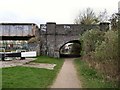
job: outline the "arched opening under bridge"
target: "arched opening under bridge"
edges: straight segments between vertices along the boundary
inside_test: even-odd
[[[81,55],[80,56],[81,50],[81,44],[79,40],[74,40],[67,42],[61,46],[59,50],[60,58],[69,58],[80,57]]]

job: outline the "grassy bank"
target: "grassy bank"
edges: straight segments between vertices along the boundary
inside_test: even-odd
[[[52,84],[56,77],[64,61],[65,60],[59,59],[51,58],[44,56],[39,56],[41,57],[37,57],[37,59],[33,62],[40,63],[53,63],[57,64],[57,65],[54,70],[42,69],[38,68],[24,67],[21,66],[17,67],[19,66],[15,67],[5,68],[2,69],[2,88],[47,88]]]
[[[90,68],[89,67],[88,65],[85,61],[78,59],[75,60],[75,65],[77,69],[78,74],[80,77],[80,79],[82,83],[82,87],[85,88],[114,88],[118,86],[115,86],[115,84],[105,80],[104,77],[101,77],[103,76],[94,69]]]

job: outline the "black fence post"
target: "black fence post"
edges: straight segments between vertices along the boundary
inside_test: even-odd
[[[5,61],[5,54],[6,53],[2,54],[2,61]]]
[[[21,56],[20,60],[24,60],[26,58]],[[25,51],[21,51],[21,53],[22,55],[22,52],[26,52]]]

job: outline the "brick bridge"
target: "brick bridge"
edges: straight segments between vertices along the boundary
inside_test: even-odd
[[[28,40],[33,37],[37,37],[38,42],[29,44],[29,48],[32,48],[29,50],[35,50],[37,51],[37,55],[45,55],[53,57],[60,57],[60,49],[67,43],[71,43],[75,42],[76,43],[80,43],[79,38],[80,40],[80,35],[87,30],[94,29],[106,30],[109,29],[109,24],[107,23],[102,23],[94,25],[89,25],[71,24],[57,24],[53,22],[51,22],[44,24],[40,24],[40,29],[36,24],[32,23],[0,23],[0,38],[2,38],[2,41],[7,40]]]
[[[60,48],[64,45],[69,42],[73,42],[77,41],[75,42],[79,41],[81,33],[82,34],[87,30],[94,29],[98,29],[105,30],[106,27],[106,25],[108,30],[108,24],[91,25],[87,25],[73,24],[57,24],[53,22],[48,22],[50,23],[42,24],[40,26],[40,37],[41,41],[40,46],[40,54],[42,55],[46,55],[51,57],[55,57],[59,58],[60,56]]]

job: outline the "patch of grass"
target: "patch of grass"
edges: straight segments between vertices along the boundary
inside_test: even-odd
[[[3,68],[2,71],[2,87],[5,88],[50,88],[48,87],[52,84],[56,77],[64,61],[65,60],[60,59],[56,59],[47,57],[37,57],[37,60],[35,62],[39,63],[39,60],[42,60],[43,63],[45,61],[47,64],[47,61],[51,63],[56,63],[57,65],[54,70],[51,70],[39,68],[25,67],[20,66],[7,68]]]
[[[0,90],[2,87],[2,68],[0,68]]]
[[[38,63],[43,63],[54,64],[58,65],[55,67],[56,72],[59,70],[62,65],[64,61],[63,59],[50,57],[46,56],[41,56],[37,57],[37,59],[31,62]]]
[[[59,64],[60,63],[59,60],[63,60],[64,59],[59,59],[46,56],[38,56],[40,57],[36,57],[38,58],[34,61],[31,62],[41,63],[45,63],[54,64]]]
[[[78,74],[80,77],[80,79],[82,83],[82,87],[85,88],[117,88],[112,82],[106,81],[105,81],[104,77],[101,77],[103,76],[94,69],[90,68],[89,67],[88,65],[85,61],[78,59],[75,60],[75,65],[77,69]]]

